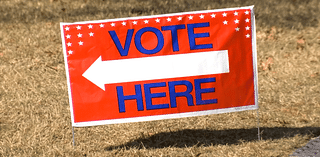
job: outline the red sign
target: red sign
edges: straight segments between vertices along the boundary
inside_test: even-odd
[[[71,23],[61,23],[61,31],[65,61],[73,126],[85,126],[175,118],[257,109],[257,77],[255,35],[253,7],[248,7],[190,12],[142,17],[138,17]]]

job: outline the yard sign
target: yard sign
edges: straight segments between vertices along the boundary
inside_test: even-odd
[[[70,23],[61,23],[61,30],[71,112],[72,125],[77,127],[118,123],[133,122],[185,117],[257,109],[258,105],[257,96],[257,80],[255,31],[253,6],[248,7],[190,12],[150,16]]]

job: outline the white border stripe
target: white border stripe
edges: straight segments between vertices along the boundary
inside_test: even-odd
[[[168,14],[154,15],[145,16],[133,17],[120,18],[110,19],[101,20],[89,21],[84,21],[71,23],[67,23],[61,22],[65,25],[74,24],[82,24],[93,23],[110,22],[114,22],[128,20],[146,19],[161,17],[175,16],[189,14],[197,14],[201,13],[216,12],[229,11],[243,9],[250,9],[252,10],[254,6],[253,5],[251,6],[241,7],[231,8],[219,9],[209,10],[193,11],[189,12],[173,13]]]
[[[67,62],[68,64],[67,55],[65,43],[64,33],[63,26],[65,24],[61,23],[60,22],[61,35],[63,48],[64,58],[66,74],[68,90],[69,100],[70,110],[71,114],[72,126],[75,126],[74,119],[73,109],[73,105],[71,91],[70,79],[69,72],[69,68]]]
[[[254,10],[252,6],[251,11],[251,24],[252,30],[251,28],[252,34],[251,32],[252,36],[252,52],[253,64],[254,80],[254,88],[255,104],[257,107],[258,110],[258,77],[257,62],[257,58],[256,41],[256,30],[255,21]]]
[[[214,114],[219,114],[223,113],[236,112],[249,110],[253,110],[257,109],[257,106],[255,105],[251,105],[247,106],[239,107],[220,109],[210,110],[193,112],[179,113],[175,114],[171,114],[152,116],[138,117],[132,118],[128,118],[109,120],[96,121],[86,122],[79,122],[74,124],[74,127],[79,127],[94,126],[98,125],[115,124],[123,123],[136,122],[140,122],[156,120],[162,120],[166,119],[179,118],[190,117],[207,115]]]

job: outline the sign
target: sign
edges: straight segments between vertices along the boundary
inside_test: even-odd
[[[248,7],[180,13],[150,16],[70,23],[61,23],[61,32],[67,79],[72,122],[73,126],[86,126],[176,118],[258,109],[257,86],[257,70],[255,32],[253,6]]]

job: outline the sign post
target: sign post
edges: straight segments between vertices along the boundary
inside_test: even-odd
[[[61,32],[67,79],[72,122],[72,127],[78,127],[109,124],[155,120],[241,111],[258,109],[256,44],[253,6],[247,7],[201,11],[149,16],[70,23],[61,23]]]

